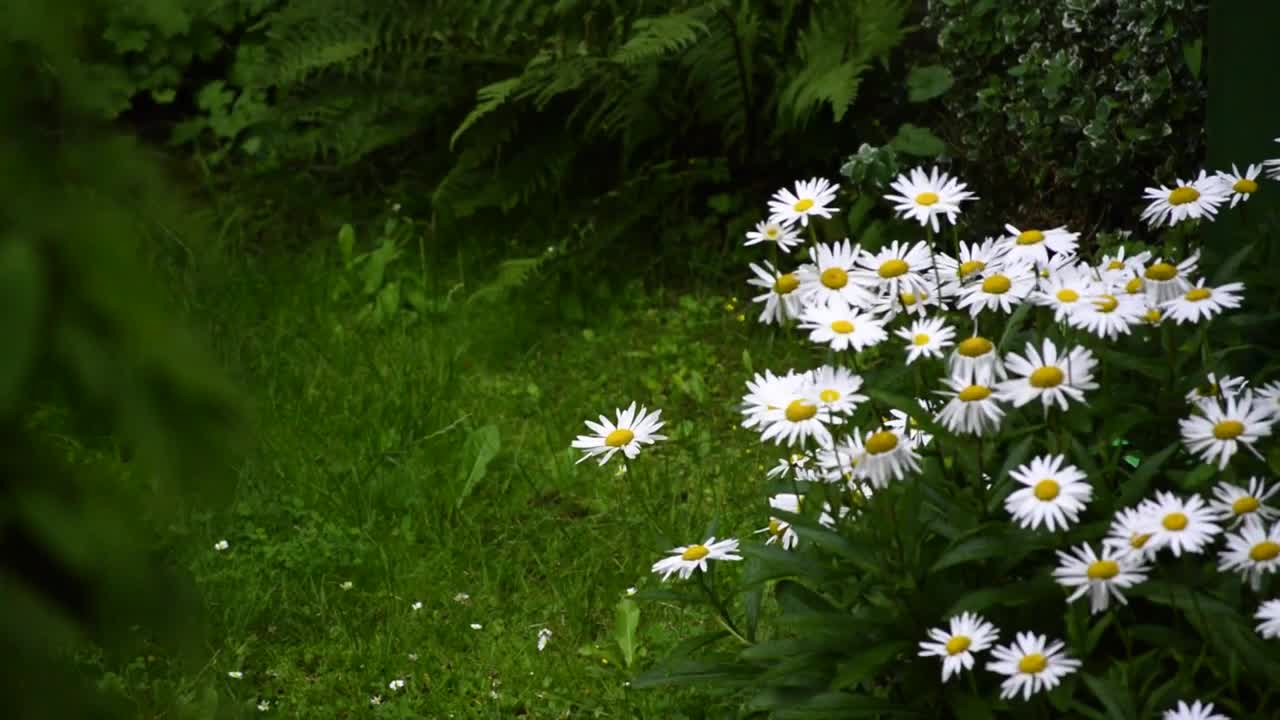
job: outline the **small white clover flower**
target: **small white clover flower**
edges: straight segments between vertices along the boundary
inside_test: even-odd
[[[483,628],[482,624],[476,623],[471,623],[469,627],[473,630],[480,630]]]
[[[539,652],[543,651],[552,637],[553,633],[549,628],[544,627],[539,630],[537,637],[537,648]]]
[[[214,544],[214,550],[220,552],[225,551],[229,548],[229,544],[227,540],[223,539]]]
[[[388,686],[390,690],[394,691],[398,691],[404,688],[406,682],[402,679],[398,678],[391,681]]]
[[[341,583],[340,587],[343,591],[347,591],[351,590],[354,586],[353,581],[348,580]]]
[[[257,709],[262,712],[265,712],[269,710],[271,706],[270,701],[264,699],[257,704]]]
[[[412,611],[418,611],[422,609],[423,605],[422,601],[415,601],[411,606]]]

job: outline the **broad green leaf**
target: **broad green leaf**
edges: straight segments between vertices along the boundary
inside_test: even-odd
[[[790,552],[774,546],[766,545],[743,545],[741,551],[744,557],[754,557],[760,560],[759,569],[752,573],[744,572],[741,582],[744,587],[748,587],[771,580],[793,576],[817,580],[825,577],[830,573],[824,566],[800,553]]]
[[[780,580],[775,587],[774,592],[776,601],[783,612],[788,614],[805,613],[833,613],[836,609],[829,600],[804,585],[788,580]]]
[[[950,71],[944,67],[937,65],[913,67],[909,72],[907,79],[908,97],[909,102],[922,102],[938,96],[942,94],[952,87],[954,80]]]
[[[349,223],[343,225],[340,229],[338,235],[338,246],[345,265],[350,266],[353,256],[355,241],[355,232],[353,226]]]
[[[637,649],[636,636],[640,613],[639,605],[631,599],[624,597],[617,605],[615,609],[614,638],[621,652],[623,667],[630,668],[633,663]]]
[[[965,611],[981,612],[995,605],[1010,607],[1021,605],[1034,600],[1045,600],[1052,598],[1060,605],[1062,596],[1061,589],[1053,580],[1046,576],[1040,576],[1031,580],[993,588],[986,588],[968,593],[960,598],[943,616],[950,617]]]
[[[738,663],[718,663],[684,660],[668,665],[661,665],[634,677],[631,681],[631,686],[636,689],[669,686],[687,686],[694,685],[705,686],[709,683],[721,683],[727,685],[745,685],[751,682],[751,675]]]
[[[953,566],[1007,555],[1015,548],[1025,547],[1026,543],[1017,540],[1019,534],[1000,532],[995,535],[987,535],[975,537],[956,543],[949,547],[930,568],[930,572],[936,572]]]
[[[914,647],[911,643],[895,640],[860,649],[852,654],[849,659],[840,663],[837,674],[830,687],[837,690],[854,686],[874,677],[880,668],[903,655],[914,655],[911,651]]]
[[[39,258],[31,244],[9,236],[0,247],[0,335],[3,339],[4,351],[0,353],[0,413],[10,413],[17,405],[28,374],[38,351],[44,301],[45,285],[44,271]]]
[[[1183,58],[1187,66],[1193,77],[1198,80],[1200,76],[1203,53],[1203,38],[1198,37],[1194,40],[1183,44],[1181,48]]]
[[[464,457],[469,459],[470,469],[464,464],[459,470],[463,477],[463,483],[455,502],[455,507],[460,508],[465,499],[469,496],[476,486],[486,475],[488,465],[498,453],[501,445],[500,433],[496,425],[489,424],[473,430],[464,442],[463,451]]]
[[[895,150],[910,155],[930,158],[939,156],[946,152],[946,146],[944,142],[927,129],[905,122],[899,129],[895,137],[891,140],[890,144]]]
[[[1136,716],[1136,710],[1132,699],[1126,691],[1107,680],[1088,673],[1082,673],[1083,680],[1105,709],[1109,720],[1133,720]]]
[[[1236,251],[1219,266],[1213,276],[1213,285],[1222,284],[1239,278],[1239,268],[1252,253],[1254,249],[1255,243],[1248,243]]]

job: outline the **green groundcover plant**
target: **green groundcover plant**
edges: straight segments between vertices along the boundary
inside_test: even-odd
[[[1029,226],[1015,219],[985,240],[958,222],[978,198],[959,178],[917,168],[896,177],[886,195],[902,222],[890,227],[862,223],[874,199],[866,188],[847,210],[837,207],[840,188],[819,177],[778,191],[746,244],[766,247],[771,260],[750,266],[762,323],[780,327],[784,341],[814,343],[821,365],[754,375],[741,402],[742,426],[787,450],[762,481],[761,527],[750,542],[712,527],[652,565],[660,580],[636,597],[705,607],[716,629],[688,639],[657,667],[633,679],[635,688],[691,683],[741,695],[745,714],[793,717],[1271,718],[1280,712],[1272,678],[1280,662],[1280,605],[1274,573],[1280,565],[1274,426],[1280,416],[1280,385],[1260,331],[1276,314],[1275,281],[1266,274],[1280,246],[1267,218],[1247,217],[1249,199],[1280,174],[1280,160],[1148,188],[1141,229],[1083,238],[1066,227]],[[642,476],[647,453],[661,452],[662,414],[632,405],[594,423],[572,445],[603,465],[617,459]],[[1201,248],[1201,230],[1226,212],[1242,213],[1247,229],[1230,248]],[[819,228],[842,216],[846,232],[862,241],[825,240]]]

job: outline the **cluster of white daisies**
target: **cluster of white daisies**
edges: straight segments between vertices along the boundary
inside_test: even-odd
[[[1038,401],[1045,412],[1085,401],[1085,393],[1097,389],[1095,353],[1083,346],[1060,347],[1048,338],[1003,355],[979,329],[982,321],[994,326],[1025,303],[1050,309],[1055,322],[1106,340],[1166,322],[1199,324],[1241,304],[1242,283],[1211,286],[1197,276],[1199,254],[1177,260],[1121,250],[1091,263],[1077,256],[1078,234],[1061,227],[1046,229],[1005,226],[1005,234],[974,243],[956,242],[953,256],[933,242],[942,217],[954,225],[964,202],[975,199],[963,183],[934,168],[931,173],[916,169],[892,182],[894,210],[926,228],[924,242],[893,242],[873,252],[849,241],[822,243],[811,233],[807,262],[785,273],[773,263],[751,264],[763,323],[796,324],[816,343],[853,355],[899,337],[905,364],[938,362],[943,371],[938,401],[918,400],[922,410],[951,433],[981,436],[1000,432],[1010,410]],[[1280,488],[1253,477],[1246,488],[1220,482],[1212,500],[1163,492],[1117,513],[1101,546],[1083,544],[1059,554],[1054,577],[1070,591],[1069,602],[1088,595],[1092,613],[1104,612],[1112,598],[1125,603],[1123,591],[1144,581],[1159,551],[1203,553],[1218,535],[1226,537],[1218,567],[1240,573],[1256,590],[1263,575],[1280,569],[1280,511],[1265,504]],[[842,484],[855,497],[865,497],[920,470],[920,451],[932,437],[896,408],[867,431],[852,426],[853,413],[867,401],[860,373],[832,363],[811,371],[761,372],[747,383],[742,426],[759,431],[762,440],[799,448],[769,472],[769,477]],[[1243,379],[1209,376],[1208,383],[1188,394],[1189,414],[1179,422],[1186,449],[1223,470],[1242,447],[1249,450],[1280,421],[1280,381],[1254,389]],[[1009,473],[1016,489],[1005,498],[1005,508],[1020,527],[1061,533],[1074,525],[1094,494],[1087,476],[1059,454],[1034,458]],[[1260,170],[1280,180],[1280,159],[1259,165],[1147,190],[1143,219],[1156,226],[1214,217],[1223,202],[1234,206],[1257,191]],[[1005,676],[1001,697],[1024,696],[1052,688],[1081,665],[1063,652],[1064,643],[1031,633],[1019,633],[1012,644],[993,648],[989,669]],[[770,217],[748,234],[747,245],[767,243],[785,254],[806,242],[800,235],[813,218],[831,218],[837,186],[816,177],[777,192],[769,202]],[[614,422],[603,416],[572,444],[603,464],[620,450],[628,461],[661,436],[659,415],[631,404]],[[943,657],[943,681],[974,665],[974,654],[994,645],[1000,634],[990,622],[969,613],[951,618],[949,629],[932,629],[920,655]],[[707,570],[709,560],[740,560],[738,539],[711,539],[678,548],[652,566],[663,580]],[[1260,606],[1258,632],[1265,638],[1280,637],[1280,598]],[[793,549],[799,540],[787,521],[771,516],[765,541]],[[1211,705],[1181,705],[1164,716],[1171,720],[1218,718]],[[770,508],[799,514],[804,498],[797,492],[773,495]],[[824,504],[819,522],[829,528],[852,510]],[[973,330],[959,338],[946,312],[968,315]]]

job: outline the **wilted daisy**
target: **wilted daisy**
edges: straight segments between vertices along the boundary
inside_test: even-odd
[[[943,349],[954,344],[954,330],[946,324],[944,319],[939,317],[914,321],[910,327],[896,329],[895,334],[907,341],[907,354],[906,363],[910,364],[920,357],[928,357],[941,358]]]
[[[1114,340],[1122,334],[1129,334],[1132,326],[1142,323],[1148,309],[1144,299],[1136,295],[1101,293],[1089,297],[1075,305],[1068,313],[1066,319],[1071,326],[1082,329],[1100,338]]]
[[[766,544],[778,543],[786,550],[792,549],[798,542],[798,536],[791,526],[790,522],[771,516],[766,527],[756,531],[756,533],[769,533]],[[769,499],[769,508],[795,514],[800,514],[803,497],[792,493],[779,493]]]
[[[736,553],[740,543],[735,539],[727,539],[717,542],[714,536],[699,544],[678,547],[670,551],[671,556],[661,559],[652,566],[652,572],[662,575],[661,579],[665,581],[673,574],[677,574],[682,579],[688,579],[695,570],[707,571],[707,565],[709,560],[726,561],[735,561],[743,559]]]
[[[1060,354],[1051,339],[1045,338],[1039,351],[1029,342],[1026,347],[1024,357],[1011,353],[1006,356],[1005,365],[1011,375],[1009,380],[999,383],[1001,398],[1009,401],[1017,408],[1039,398],[1046,411],[1055,403],[1064,411],[1068,406],[1068,398],[1077,402],[1083,402],[1085,391],[1096,389],[1098,385],[1092,379],[1092,371],[1098,362],[1087,348],[1077,346],[1066,353]]]
[[[981,271],[972,284],[967,285],[961,289],[957,307],[961,309],[968,308],[970,314],[976,317],[982,310],[989,309],[1008,314],[1034,290],[1036,283],[1034,271],[1030,265],[1005,263],[997,268],[991,268]]]
[[[1141,218],[1155,228],[1163,224],[1171,226],[1188,219],[1213,219],[1220,204],[1226,200],[1226,193],[1217,177],[1210,177],[1202,170],[1197,179],[1186,181],[1179,179],[1173,188],[1162,185],[1157,188],[1145,188],[1144,198],[1150,201],[1148,207],[1141,213]]]
[[[958,434],[984,435],[998,430],[1005,413],[997,401],[993,388],[987,385],[971,383],[968,378],[956,377],[948,377],[944,381],[951,390],[935,392],[949,399],[947,403],[936,417],[937,421],[946,428]]]
[[[1064,643],[1058,640],[1050,644],[1046,636],[1028,632],[1017,634],[1015,642],[1005,646],[996,646],[991,653],[996,660],[988,663],[987,669],[1006,676],[1001,686],[1001,699],[1007,699],[1022,694],[1024,700],[1028,700],[1033,694],[1042,690],[1050,690],[1058,685],[1063,677],[1076,671],[1081,665],[1080,661],[1067,656],[1063,651]]]
[[[1150,526],[1151,542],[1156,549],[1168,548],[1179,558],[1183,551],[1197,555],[1220,531],[1220,527],[1214,522],[1214,514],[1198,494],[1184,499],[1172,493],[1160,491],[1151,502],[1148,511],[1153,521]]]
[[[856,273],[857,278],[864,287],[872,287],[881,292],[896,296],[904,292],[913,293],[927,292],[931,289],[925,277],[933,268],[929,247],[922,242],[908,244],[895,241],[874,253],[864,252],[858,260],[859,269]]]
[[[868,308],[874,303],[874,295],[853,281],[851,275],[862,252],[860,246],[852,245],[848,239],[830,244],[818,244],[810,250],[811,265],[807,264],[798,271],[801,298],[804,303],[824,305],[837,300],[842,300],[853,307]]]
[[[799,328],[811,331],[809,337],[810,341],[828,346],[835,351],[850,349],[859,352],[886,339],[887,335],[880,322],[873,315],[861,313],[839,297],[824,305],[809,305],[801,312]]]
[[[980,652],[988,648],[998,640],[999,632],[994,625],[974,613],[966,612],[950,618],[948,629],[930,628],[927,633],[933,642],[925,641],[919,643],[921,657],[943,657],[942,679],[944,683],[953,675],[959,675],[962,670],[971,669],[974,665],[974,653]]]
[[[1199,455],[1206,463],[1217,463],[1219,470],[1223,470],[1242,444],[1256,455],[1253,445],[1259,438],[1271,434],[1271,415],[1268,409],[1255,403],[1251,393],[1247,392],[1239,396],[1229,396],[1225,398],[1225,406],[1216,404],[1200,406],[1199,410],[1203,415],[1194,415],[1179,421],[1183,442],[1190,451]]]
[[[798,317],[801,309],[800,279],[796,272],[780,273],[766,260],[764,267],[751,263],[750,268],[756,277],[748,279],[748,284],[766,290],[762,293],[751,298],[754,303],[764,303],[764,308],[758,318],[759,322],[767,324],[777,323],[782,324],[785,320]]]
[[[1222,521],[1231,521],[1231,525],[1235,526],[1246,520],[1270,521],[1280,518],[1280,512],[1265,503],[1280,490],[1280,483],[1268,487],[1264,481],[1256,477],[1250,477],[1247,489],[1225,482],[1220,482],[1213,489],[1214,500],[1210,502],[1210,506],[1215,515],[1215,519]]]
[[[908,471],[917,473],[920,469],[919,456],[909,441],[898,431],[888,428],[884,428],[864,436],[860,433],[856,432],[851,435],[854,456],[858,458],[858,462],[853,469],[855,476],[867,480],[876,488],[883,488],[892,480],[900,480],[905,477]]]
[[[545,649],[551,638],[553,633],[549,628],[543,627],[537,632],[537,649],[540,653]]]
[[[864,383],[861,376],[844,367],[824,365],[810,372],[810,385],[821,409],[827,412],[846,415],[852,412],[859,403],[868,400],[867,396],[857,393]]]
[[[1076,249],[1079,233],[1067,231],[1065,226],[1042,230],[1038,229],[1029,229],[1021,230],[1010,224],[1006,224],[1005,229],[1008,234],[1002,239],[1001,244],[1005,251],[1008,262],[1033,264],[1038,267],[1049,264],[1049,252],[1060,255],[1073,255]]]
[[[1160,259],[1146,268],[1141,277],[1130,280],[1126,290],[1131,292],[1136,279],[1138,291],[1144,292],[1153,305],[1159,306],[1182,295],[1191,288],[1190,279],[1198,267],[1199,255],[1198,251],[1175,265]]]
[[[1256,627],[1257,632],[1265,639],[1280,638],[1280,599],[1272,599],[1261,604],[1254,617],[1261,621]]]
[[[1275,573],[1280,566],[1280,524],[1273,524],[1269,528],[1260,520],[1254,519],[1245,523],[1237,532],[1225,534],[1226,546],[1219,556],[1219,570],[1224,571],[1240,571],[1255,591],[1260,590],[1262,575],[1269,573]]]
[[[948,371],[950,375],[969,378],[978,383],[987,383],[1007,377],[1006,369],[996,350],[994,343],[982,336],[975,335],[958,342],[948,361]]]
[[[1187,402],[1195,407],[1199,407],[1208,404],[1220,404],[1224,398],[1236,396],[1247,388],[1247,379],[1241,377],[1225,376],[1221,378],[1211,372],[1207,374],[1206,382],[1197,386],[1187,393],[1186,398]]]
[[[960,203],[978,198],[966,189],[967,185],[934,168],[928,176],[921,168],[913,168],[910,173],[898,176],[890,185],[898,194],[884,195],[885,199],[893,201],[899,217],[916,219],[922,226],[930,225],[935,233],[940,229],[938,215],[945,215],[949,223],[954,224],[960,210]]]
[[[1155,516],[1152,503],[1147,500],[1137,506],[1123,509],[1116,513],[1109,527],[1107,536],[1103,541],[1103,546],[1116,555],[1124,555],[1133,556],[1139,559],[1148,559],[1154,556],[1159,547],[1150,540],[1154,534],[1154,525],[1159,524],[1159,518]]]
[[[1230,197],[1230,207],[1234,208],[1239,202],[1248,200],[1259,188],[1257,179],[1262,169],[1262,164],[1252,164],[1247,167],[1245,173],[1241,173],[1233,162],[1231,173],[1219,172],[1215,175],[1221,183],[1224,191]]]
[[[1088,482],[1084,473],[1074,466],[1067,464],[1063,455],[1038,456],[1012,471],[1009,476],[1021,486],[1005,499],[1005,508],[1021,527],[1034,530],[1043,523],[1048,531],[1065,530],[1078,521],[1079,514],[1092,498],[1092,487]]]
[[[1095,614],[1106,610],[1112,597],[1124,604],[1128,603],[1120,591],[1145,581],[1148,569],[1138,556],[1127,554],[1113,554],[1104,547],[1101,555],[1097,554],[1091,546],[1086,543],[1072,549],[1071,553],[1057,551],[1060,565],[1053,571],[1053,575],[1059,584],[1076,590],[1066,599],[1072,602],[1088,593],[1090,601],[1090,613]]]
[[[989,268],[997,271],[1004,259],[1005,249],[993,238],[987,237],[980,243],[959,243],[959,258],[954,258],[944,253],[937,253],[934,258],[936,266],[935,271],[941,282],[940,290],[945,297],[952,297],[958,294],[963,284],[974,278],[980,277],[982,272]]]
[[[801,239],[789,224],[775,220],[766,220],[757,223],[754,230],[746,233],[747,240],[743,246],[748,246],[766,242],[775,243],[782,252],[789,252],[792,247],[801,243]]]
[[[1227,716],[1214,712],[1214,706],[1211,702],[1202,704],[1198,699],[1190,705],[1183,701],[1179,701],[1177,707],[1165,711],[1162,716],[1162,720],[1231,720]]]
[[[615,453],[621,451],[627,459],[634,459],[639,453],[642,445],[651,444],[658,440],[665,440],[666,436],[655,433],[665,424],[660,419],[661,409],[650,413],[642,406],[637,412],[634,400],[626,410],[616,409],[616,423],[601,415],[598,422],[584,421],[594,435],[579,435],[572,443],[572,447],[585,451],[577,463],[593,457],[597,459],[599,465],[603,465],[611,459]]]
[[[798,222],[807,227],[810,215],[828,218],[837,210],[829,205],[834,201],[838,187],[826,179],[814,177],[807,181],[797,181],[794,193],[787,188],[783,188],[774,193],[768,204],[772,220],[785,222],[791,224]]]
[[[1204,279],[1200,279],[1196,284],[1179,297],[1164,302],[1161,307],[1165,316],[1179,324],[1185,321],[1193,323],[1209,319],[1225,310],[1239,307],[1241,300],[1239,294],[1244,288],[1243,283],[1237,282],[1226,283],[1215,288],[1204,286]]]

